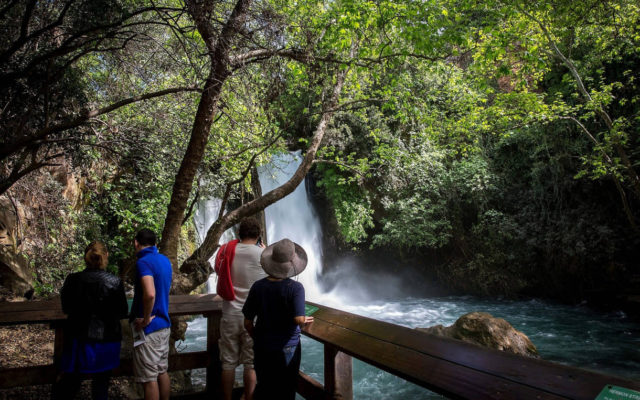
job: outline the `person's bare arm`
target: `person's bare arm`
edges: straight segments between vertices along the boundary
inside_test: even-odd
[[[295,317],[294,318],[294,322],[301,327],[306,324],[311,323],[314,321],[314,318],[310,316],[297,316]]]
[[[245,329],[253,339],[254,336],[254,328],[253,321],[250,320],[246,318],[244,320],[244,325]]]
[[[138,318],[135,320],[136,328],[140,330],[147,326],[155,316],[151,315],[155,301],[155,294],[156,296],[154,281],[153,277],[149,275],[141,277],[142,298],[143,314],[143,318]]]

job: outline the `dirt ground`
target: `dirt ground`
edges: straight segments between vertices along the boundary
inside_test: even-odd
[[[18,326],[0,327],[0,368],[12,368],[42,365],[46,365],[52,362],[54,347],[54,331],[47,325],[22,325]],[[37,385],[39,386],[23,387],[0,390],[0,400],[18,399],[23,400],[50,400],[51,385]],[[132,391],[132,378],[112,378],[109,393],[109,399],[128,399],[136,397]],[[85,381],[77,397],[81,399],[90,399],[90,381]]]

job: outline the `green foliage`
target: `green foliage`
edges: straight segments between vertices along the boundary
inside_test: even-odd
[[[639,218],[640,187],[634,177],[640,155],[640,70],[640,8],[635,1],[466,1],[434,0],[322,2],[274,0],[253,4],[241,40],[232,42],[231,57],[242,57],[244,52],[276,49],[279,53],[236,65],[223,87],[216,117],[190,200],[228,193],[230,204],[243,203],[253,189],[249,163],[264,164],[277,152],[306,148],[334,86],[336,71],[351,69],[316,162],[320,188],[330,202],[342,240],[353,247],[383,246],[395,252],[436,252],[449,261],[433,268],[453,285],[479,293],[510,294],[584,275],[595,281],[603,264],[626,265],[631,257],[624,250],[637,235],[627,227]],[[92,120],[90,124],[40,138],[33,148],[12,154],[1,178],[29,165],[26,161],[62,151],[85,180],[87,196],[76,210],[51,193],[62,189],[41,181],[40,202],[52,205],[38,234],[46,238],[31,259],[38,272],[38,292],[55,291],[55,281],[82,265],[80,254],[88,241],[102,238],[111,249],[111,269],[131,256],[131,237],[142,226],[161,232],[175,176],[194,123],[198,94],[182,93],[126,106]],[[179,1],[154,2],[153,6],[171,9],[132,16],[126,28],[115,22],[134,10],[151,5],[145,1],[73,2],[61,34],[78,47],[68,52],[54,52],[63,44],[44,37],[9,56],[0,71],[7,83],[0,90],[4,106],[0,122],[7,142],[78,114],[80,109],[104,106],[137,94],[180,86],[204,86],[209,50]],[[7,5],[0,50],[7,52],[20,37],[24,4]],[[64,4],[37,3],[29,32],[50,23]],[[211,3],[205,15],[216,24],[226,19],[234,3]],[[46,270],[46,264],[61,264],[60,273]],[[41,63],[32,63],[45,55],[62,54]],[[32,117],[24,123],[24,109]],[[51,210],[65,210],[61,218]]]
[[[318,182],[318,186],[324,189],[324,192],[332,205],[342,238],[346,243],[355,244],[362,242],[367,236],[366,229],[373,227],[372,209],[369,200],[365,191],[361,189],[353,182],[348,183],[338,170],[332,166],[321,168],[321,173],[322,179]]]
[[[434,149],[428,140],[421,143],[415,140],[410,142],[405,153],[401,153],[397,159],[389,165],[389,170],[393,172],[387,178],[384,185],[380,187],[382,205],[387,215],[382,220],[382,234],[378,234],[374,239],[374,245],[386,245],[401,248],[426,246],[436,248],[442,247],[451,239],[452,228],[447,206],[447,197],[444,178],[446,171],[444,163],[445,153]]]

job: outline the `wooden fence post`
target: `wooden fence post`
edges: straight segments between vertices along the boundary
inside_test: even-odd
[[[51,323],[51,327],[55,329],[54,344],[53,364],[59,369],[62,356],[64,339],[64,334],[63,325],[62,321],[55,321],[57,322]]]
[[[326,393],[329,399],[353,400],[353,396],[352,357],[339,351],[334,347],[325,343],[324,350],[324,385]]]
[[[204,315],[207,319],[207,352],[209,356],[209,364],[206,370],[206,392],[214,397],[213,399],[222,399],[221,374],[221,365],[219,355],[218,341],[220,336],[220,326],[221,312]]]

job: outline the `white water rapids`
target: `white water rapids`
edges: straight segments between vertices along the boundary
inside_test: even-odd
[[[544,359],[640,380],[640,323],[631,320],[623,313],[599,313],[585,307],[554,304],[536,300],[522,301],[509,301],[497,299],[480,299],[469,296],[425,297],[411,297],[403,289],[400,279],[391,275],[373,275],[355,259],[348,262],[344,260],[332,268],[334,286],[330,292],[323,293],[319,282],[322,277],[322,236],[321,226],[302,182],[293,193],[265,209],[269,244],[286,237],[303,246],[309,258],[307,269],[297,278],[304,284],[307,299],[353,313],[413,328],[431,326],[439,324],[450,325],[462,315],[474,311],[484,311],[505,319],[531,339]],[[354,359],[353,369],[354,399],[422,400],[441,399],[441,396]],[[286,181],[300,164],[300,154],[278,156],[270,165],[259,168],[260,182],[265,193]],[[301,369],[319,382],[323,382],[323,344],[302,336],[303,355]],[[201,239],[218,215],[220,203],[216,198],[201,201],[194,215],[195,226]],[[206,349],[206,323],[202,317],[189,322],[184,346],[188,352]],[[204,384],[204,371],[195,371],[192,377],[195,385]],[[234,238],[229,230],[221,239],[222,243]],[[424,284],[420,279],[414,279],[412,285],[418,288]],[[215,288],[215,274],[209,279],[209,288]],[[241,367],[237,371],[237,379],[241,381]]]

